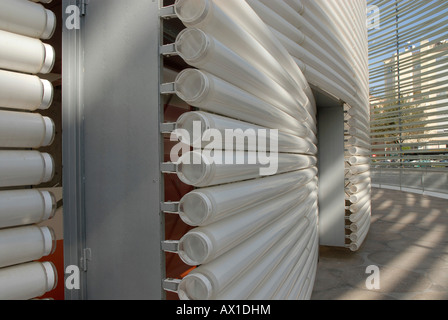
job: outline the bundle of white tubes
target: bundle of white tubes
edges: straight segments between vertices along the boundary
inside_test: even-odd
[[[56,134],[53,120],[36,112],[50,108],[53,101],[53,85],[49,81],[39,78],[36,74],[49,74],[55,63],[55,49],[41,40],[51,39],[56,27],[56,16],[52,11],[45,9],[41,3],[50,3],[52,0],[1,0],[0,5],[0,187],[4,189],[0,193],[0,300],[34,299],[54,289],[57,284],[57,273],[53,264],[48,262],[34,262],[54,253],[56,241],[52,228],[36,226],[54,217],[56,210],[55,196],[51,192],[36,188],[42,184],[51,181],[55,173],[55,165],[52,155],[39,151],[38,148],[50,146],[53,142]]]
[[[347,207],[354,211],[346,210],[347,219],[353,218],[352,214],[356,214],[356,226],[346,228],[346,246],[355,251],[359,249],[368,232],[370,221],[370,208],[364,207],[361,216],[359,209],[352,209],[361,201],[370,197],[370,124],[368,73],[368,58],[366,15],[366,2],[361,0],[343,0],[339,1],[313,0],[307,1],[297,0],[272,1],[268,0],[247,0],[247,2],[272,31],[300,68],[309,83],[336,98],[345,102],[347,114],[346,119],[346,191]]]
[[[309,83],[293,58],[266,24],[246,1],[232,0],[177,0],[174,5],[175,12],[186,28],[178,34],[175,43],[176,52],[191,67],[180,72],[175,79],[175,93],[183,100],[199,110],[183,114],[177,121],[172,137],[189,147],[176,162],[176,172],[181,181],[197,188],[181,198],[178,214],[185,223],[195,228],[184,235],[178,243],[178,254],[186,265],[199,266],[181,280],[177,293],[181,299],[310,299],[317,266],[318,233],[317,228],[317,150],[316,104]]]

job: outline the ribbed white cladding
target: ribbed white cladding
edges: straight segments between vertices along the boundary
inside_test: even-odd
[[[181,299],[309,299],[314,285],[318,254],[318,234],[316,106],[309,84],[347,103],[354,116],[349,125],[360,130],[360,135],[353,129],[354,136],[365,144],[347,144],[357,168],[350,176],[359,177],[352,185],[353,199],[358,204],[366,200],[355,198],[370,192],[369,185],[365,183],[364,175],[369,173],[369,151],[365,151],[368,123],[368,95],[367,54],[364,1],[339,1],[331,4],[327,1],[200,0],[176,0],[175,11],[187,28],[177,38],[176,47],[180,56],[195,69],[183,70],[175,81],[175,91],[179,97],[200,110],[183,115],[176,123],[176,129],[185,129],[176,136],[185,143],[192,134],[193,121],[198,121],[205,129],[216,129],[221,132],[227,129],[257,130],[275,129],[279,130],[279,169],[275,175],[264,177],[257,174],[260,165],[251,168],[239,165],[213,164],[209,157],[202,157],[200,164],[185,165],[179,162],[176,170],[180,179],[199,188],[184,196],[179,205],[179,213],[184,222],[196,228],[187,233],[179,243],[179,254],[185,263],[198,267],[181,281],[178,292]],[[370,220],[365,214],[354,222],[348,236],[347,247],[357,251],[365,236]],[[191,141],[198,159],[206,144]],[[244,141],[234,148],[247,151],[250,147]],[[218,150],[224,153],[228,149],[219,145]],[[358,47],[353,55],[353,43]],[[247,159],[247,152],[240,159]],[[250,134],[241,136],[250,139]]]
[[[307,1],[294,0],[280,1],[258,0],[246,0],[266,23],[295,60],[310,84],[345,102],[346,162],[346,187],[347,201],[346,206],[353,204],[350,200],[357,200],[357,195],[361,194],[365,195],[364,200],[370,201],[370,187],[368,174],[370,170],[370,137],[368,66],[367,59],[368,53],[366,19],[366,2],[361,0],[353,1],[327,1],[323,0]],[[352,250],[358,250],[368,231],[370,211],[370,206],[359,219],[363,222],[362,228],[356,231],[357,237],[353,236],[354,232],[348,227],[346,245]],[[347,220],[353,212],[346,211]]]
[[[32,262],[53,253],[55,248],[55,239],[52,229],[45,227],[40,228],[35,225],[53,217],[56,208],[55,197],[51,192],[27,188],[37,186],[52,179],[54,174],[54,162],[52,156],[34,149],[51,145],[55,135],[55,126],[52,120],[39,114],[26,112],[49,108],[53,99],[53,87],[50,82],[39,78],[36,74],[49,73],[54,66],[55,54],[54,48],[38,39],[49,39],[55,31],[55,14],[41,5],[27,0],[1,0],[0,5],[0,167],[0,187],[9,189],[0,193],[0,299],[30,299],[38,297],[54,289],[57,283],[56,271],[53,264]],[[48,3],[52,0],[42,0],[41,3]]]

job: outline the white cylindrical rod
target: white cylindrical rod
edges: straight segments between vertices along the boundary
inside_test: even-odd
[[[178,293],[181,299],[190,300],[213,300],[223,290],[241,273],[251,268],[252,265],[259,262],[271,248],[291,230],[303,217],[304,213],[304,206],[301,204],[288,212],[280,219],[243,243],[216,259],[207,264],[202,265],[194,270],[187,276],[181,282]]]
[[[249,207],[261,202],[269,201],[274,198],[298,186],[305,185],[317,176],[317,168],[311,168],[303,170],[247,181],[213,187],[197,189],[189,193],[182,198],[179,205],[179,213],[182,220],[187,224],[193,226],[204,226],[247,209]]]
[[[20,190],[4,191],[0,192],[0,229],[17,226],[36,224],[52,218],[56,211],[56,200],[54,195],[49,191],[31,190]]]
[[[359,232],[361,228],[367,220],[371,218],[370,211],[369,211],[363,215],[360,220],[355,222],[351,224],[350,223],[349,229],[353,232]]]
[[[191,105],[207,111],[263,126],[276,129],[298,136],[303,137],[311,136],[315,134],[303,124],[303,122],[261,99],[209,73],[195,69],[186,69],[178,74],[175,83],[176,94],[183,100]],[[312,140],[313,144],[318,140]]]
[[[47,39],[51,38],[56,28],[56,15],[51,11],[46,9],[40,4],[34,3],[24,0],[2,0],[0,4],[0,29],[30,37],[36,38]],[[47,3],[47,1],[41,1]]]
[[[261,203],[258,205],[238,214],[222,220],[208,226],[196,228],[190,231],[180,240],[179,247],[179,255],[186,264],[194,266],[204,264],[214,259],[243,242],[270,223],[280,217],[292,207],[304,201],[316,188],[316,182],[311,182],[307,186],[297,189],[293,189],[287,193],[265,203]]]
[[[203,153],[195,151],[187,153],[180,158],[177,165],[177,174],[180,180],[186,184],[198,187],[204,187],[257,178],[282,173],[290,172],[311,167],[316,165],[317,159],[313,156],[280,153],[276,154],[270,153],[269,158],[262,152],[248,152],[225,150],[220,154],[215,150],[213,155],[207,154],[204,149]]]
[[[370,170],[370,164],[365,164],[363,165],[359,165],[351,166],[349,169],[351,174],[354,175],[366,172]]]
[[[357,156],[353,156],[349,158],[349,161],[351,165],[361,165],[370,164],[370,158],[368,157]]]
[[[361,220],[364,215],[369,214],[370,214],[371,210],[371,201],[367,201],[362,207],[360,210],[355,213],[350,215],[349,217],[349,221],[353,223],[355,223]]]
[[[362,190],[367,189],[365,188],[370,188],[371,179],[369,178],[364,181],[364,182],[357,184],[351,185],[350,188],[350,192],[354,193],[358,193]]]
[[[39,109],[48,109],[53,101],[53,85],[47,80],[43,80],[36,76],[13,72],[0,70],[0,107],[14,109],[33,111]]]
[[[355,147],[349,147],[349,153],[353,156],[362,156],[369,157],[370,155],[370,150],[364,148],[353,146]]]
[[[224,150],[228,148],[226,142],[227,132],[231,130],[230,138],[236,142],[232,144],[232,148],[236,150],[256,150],[258,140],[264,137],[266,132],[269,140],[269,129],[230,118],[217,115],[205,112],[197,111],[183,114],[176,122],[176,129],[175,133],[180,141],[191,146],[197,146],[198,144],[204,148],[207,148],[213,139],[213,147]],[[278,151],[288,153],[301,153],[314,155],[317,154],[317,147],[309,140],[281,132],[278,132]],[[209,129],[210,136],[218,132],[222,140],[222,144],[217,147],[216,141],[206,134]],[[199,134],[195,133],[195,127],[200,129]],[[270,150],[269,145],[266,146]]]
[[[36,149],[44,146],[48,146],[53,142],[55,134],[55,124],[50,118],[41,116],[40,114],[36,114],[20,112],[0,111],[0,147],[7,148],[34,148]]]
[[[367,186],[359,192],[351,195],[349,199],[350,199],[350,202],[355,203],[356,203],[362,200],[365,195],[370,193],[370,186],[371,185]]]
[[[312,217],[313,213],[313,207],[307,215],[305,226],[304,224],[305,229],[299,230],[300,234],[299,240],[292,244],[293,246],[284,258],[283,260],[278,263],[277,267],[272,269],[269,273],[264,275],[264,277],[254,289],[249,297],[250,300],[266,299],[270,300],[283,286],[286,289],[290,284],[284,282],[294,267],[295,268],[302,269],[304,264],[308,257],[307,247],[311,236],[316,228],[316,218]]]
[[[55,62],[55,52],[53,47],[47,44],[42,43],[40,40],[0,30],[0,42],[2,45],[0,48],[0,68],[8,70],[34,74],[40,73],[45,74],[51,71]]]
[[[51,228],[34,226],[25,226],[23,227],[9,228],[0,230],[0,268],[27,262],[38,260],[53,253],[56,247],[54,232]]]
[[[278,283],[273,276],[281,267],[285,266],[291,258],[294,259],[301,254],[301,249],[307,241],[306,238],[307,234],[306,230],[310,225],[308,219],[304,217],[289,231],[287,235],[274,245],[265,255],[263,259],[254,264],[252,268],[241,274],[228,286],[217,295],[217,300],[253,300],[251,295],[260,293],[259,287],[268,280],[273,280],[274,285]],[[273,289],[271,285],[271,289],[259,295],[262,300],[269,300],[269,297]]]
[[[300,105],[288,91],[260,70],[255,67],[242,58],[233,51],[211,36],[198,29],[192,28],[187,28],[180,32],[176,40],[176,48],[178,53],[188,64],[210,73],[262,99],[294,117],[303,121],[307,120],[308,116],[305,111],[301,111],[307,101],[306,95]]]
[[[53,290],[57,285],[58,280],[55,266],[50,262],[46,262],[42,263],[38,262],[29,263],[13,266],[0,269],[0,300],[27,300],[39,297]]]
[[[176,0],[174,7],[177,14],[181,21],[188,27],[198,28],[208,33],[247,60],[251,60],[258,61],[258,65],[260,69],[269,74],[280,83],[290,83],[295,84],[296,89],[289,89],[291,92],[301,94],[298,88],[304,91],[311,103],[306,105],[311,109],[311,115],[315,116],[315,103],[313,94],[305,78],[284,48],[280,45],[275,37],[269,31],[267,27],[249,6],[244,2],[232,3],[223,1],[215,2],[207,0]],[[276,68],[276,64],[280,64],[283,71]],[[257,42],[261,45],[264,49],[260,48]]]
[[[360,211],[366,204],[366,203],[371,201],[371,196],[370,194],[366,194],[358,203],[350,205],[349,209],[350,209],[351,212],[355,213]]]
[[[365,240],[368,233],[369,233],[370,227],[370,219],[367,219],[367,223],[365,223],[363,227],[359,231],[357,238],[357,240],[352,242],[349,246],[350,250],[353,251],[358,251],[361,247]]]
[[[33,185],[38,185],[42,183],[50,181],[54,175],[54,161],[51,155],[45,153],[41,153],[37,151],[0,151],[0,187],[9,187]]]
[[[365,179],[370,177],[370,171],[367,171],[362,173],[354,175],[348,179],[350,180],[349,181],[354,184],[356,184],[364,181]]]

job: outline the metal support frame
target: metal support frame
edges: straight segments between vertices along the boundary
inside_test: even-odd
[[[160,95],[161,59],[158,45],[161,41],[161,25],[159,11],[162,1],[138,1],[100,0],[90,1],[87,7],[82,6],[87,1],[75,0],[63,0],[63,9],[70,5],[75,5],[83,10],[81,17],[81,29],[63,30],[63,148],[64,180],[64,243],[65,265],[77,265],[81,271],[81,290],[66,290],[66,300],[91,299],[164,299],[165,260],[160,241],[164,239],[164,217],[160,206],[164,201],[164,186],[161,165],[163,161],[163,137],[160,126],[163,121],[163,108]]]

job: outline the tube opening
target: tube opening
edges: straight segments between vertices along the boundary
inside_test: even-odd
[[[181,99],[190,104],[196,104],[201,102],[204,98],[208,92],[209,88],[209,82],[207,77],[200,71],[196,69],[186,69],[179,73],[175,81],[175,87],[176,93]]]
[[[174,6],[175,12],[181,21],[187,25],[191,25],[196,24],[204,20],[208,13],[209,9],[209,4],[207,0],[176,0]]]
[[[201,154],[197,152],[190,152],[180,157],[178,165],[178,175],[181,181],[187,184],[192,185],[198,185],[202,183],[206,178],[210,170],[210,164],[206,157]]]
[[[47,292],[54,290],[57,287],[58,281],[57,271],[55,265],[51,262],[43,262],[42,265],[44,267],[47,278]]]
[[[212,209],[212,205],[209,199],[202,194],[193,191],[184,196],[181,200],[179,206],[179,214],[182,220],[187,224],[191,226],[199,226],[203,224],[210,216]]]
[[[195,273],[197,274],[191,274],[185,277],[182,281],[179,286],[178,295],[181,300],[208,300],[211,296],[212,286],[208,278],[201,274]]]
[[[211,250],[212,245],[209,240],[204,234],[197,232],[190,232],[185,235],[179,242],[179,255],[184,262],[189,265],[194,266],[202,264],[206,261],[208,257]]]
[[[204,58],[207,53],[210,43],[209,39],[206,34],[202,31],[198,29],[194,28],[188,28],[181,31],[177,37],[176,42],[176,50],[180,57],[190,64],[193,64]]]
[[[210,128],[210,125],[206,118],[197,112],[190,112],[182,115],[178,120],[176,125],[176,129],[181,129],[177,132],[177,136],[180,141],[186,144],[192,145],[196,145],[200,140],[202,144],[202,138],[205,131]],[[195,125],[197,125],[200,124],[200,136],[195,136]]]

